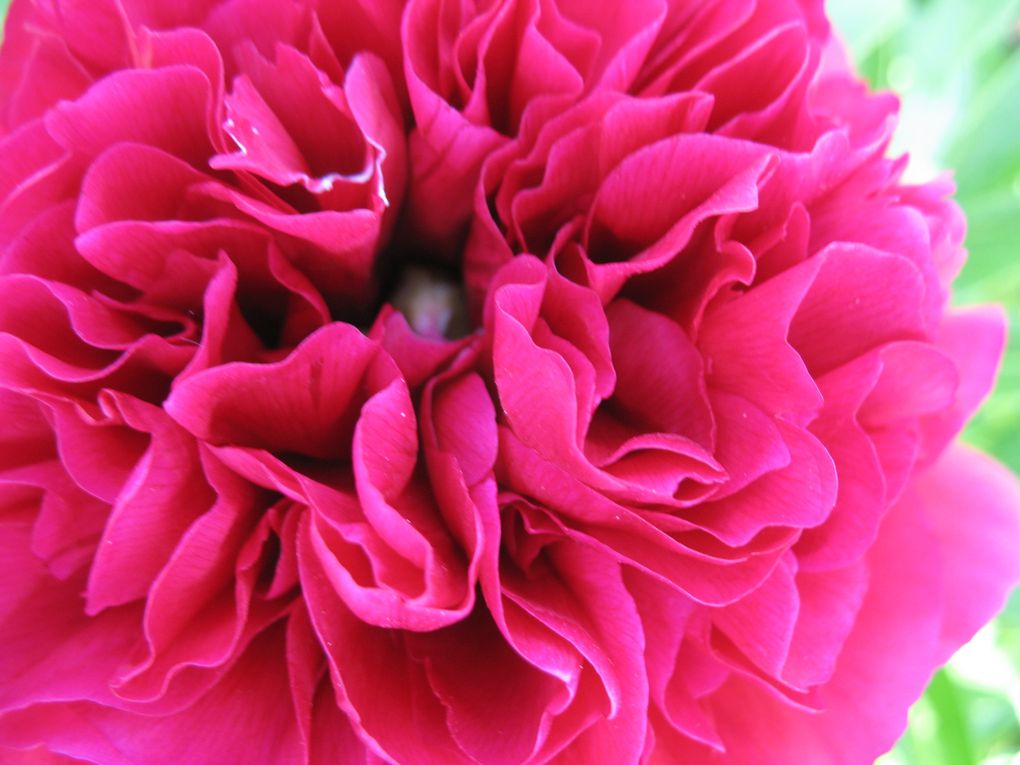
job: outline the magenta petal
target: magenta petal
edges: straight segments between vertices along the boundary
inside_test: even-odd
[[[803,689],[826,682],[831,678],[843,646],[856,620],[868,583],[867,567],[859,563],[844,569],[820,572],[797,572],[796,582],[799,604],[796,624],[786,661],[782,670],[782,679],[794,687]]]
[[[425,337],[414,332],[404,315],[387,306],[381,312],[370,336],[378,340],[397,365],[411,390],[417,390],[436,372],[447,364],[462,347],[462,343],[452,342]]]
[[[839,477],[836,505],[825,524],[804,534],[798,544],[798,555],[802,570],[821,570],[846,568],[860,560],[875,539],[888,498],[888,482],[874,440],[856,421],[856,413],[880,375],[879,354],[870,354],[822,378],[819,384],[828,402],[821,417],[811,425],[812,432],[820,438],[835,463]],[[913,452],[908,448],[905,457],[912,460]]]
[[[629,276],[655,271],[674,260],[690,240],[698,223],[720,215],[751,210],[757,206],[759,183],[769,172],[774,161],[754,146],[709,135],[677,135],[643,148],[628,157],[608,175],[599,189],[586,222],[585,243],[591,262],[586,265],[588,277],[601,295],[612,295]],[[666,187],[652,187],[644,181],[655,172],[666,179]]]
[[[0,243],[6,244],[31,220],[48,208],[73,198],[80,170],[64,149],[51,138],[40,118],[24,125],[0,141],[4,157],[0,164],[0,223]]]
[[[611,684],[607,689],[610,704],[607,722],[589,728],[562,754],[562,762],[580,765],[636,762],[644,750],[647,730],[648,681],[641,657],[641,650],[645,640],[636,607],[623,582],[622,568],[611,564],[600,554],[580,546],[570,545],[557,550],[554,555],[557,567],[581,608],[585,610],[608,661],[608,667],[600,670],[605,678],[610,669],[615,676],[615,689]]]
[[[749,401],[739,396],[719,391],[711,391],[711,400],[718,433],[715,455],[725,470],[727,479],[714,493],[714,498],[720,500],[738,492],[769,473],[790,466],[791,453],[778,422]]]
[[[1020,483],[992,460],[951,442],[991,388],[1004,343],[1004,318],[991,309],[949,310],[952,282],[962,265],[965,224],[949,179],[906,186],[907,158],[889,158],[896,97],[869,94],[814,0],[11,0],[0,56],[0,761],[20,765],[699,765],[861,765],[891,746],[932,672],[998,608],[1020,575]],[[454,323],[421,315],[438,293]]]
[[[0,695],[0,708],[7,710],[21,708],[38,702],[89,699],[105,705],[114,702],[107,684],[125,656],[129,654],[138,639],[139,608],[120,609],[88,619],[82,614],[84,579],[79,575],[65,581],[56,580],[30,552],[30,525],[5,522],[0,529],[3,548],[0,583],[0,618],[5,627],[0,632],[0,669],[5,679]],[[38,739],[28,745],[44,743]]]
[[[921,459],[926,462],[934,458],[955,435],[991,390],[1005,344],[1005,318],[999,308],[972,308],[947,315],[943,320],[938,346],[955,361],[960,379],[954,402],[942,412],[929,415],[921,421],[925,437]]]
[[[144,624],[149,656],[121,678],[117,693],[126,698],[154,697],[163,692],[172,672],[184,665],[217,666],[224,663],[237,643],[247,612],[248,602],[234,604],[235,565],[243,543],[255,524],[256,494],[252,487],[208,458],[202,461],[219,496],[213,506],[184,532],[172,556],[151,587],[147,600]],[[242,577],[238,576],[239,589],[243,589]]]
[[[197,184],[208,183],[210,179],[173,154],[153,147],[131,143],[122,143],[107,149],[93,162],[84,178],[75,217],[75,223],[79,232],[84,233],[103,224],[124,220],[155,221],[171,221],[181,217],[184,210],[195,213],[203,212],[189,197]],[[185,228],[179,221],[177,228]]]
[[[206,107],[210,86],[204,74],[194,67],[175,66],[157,70],[132,70],[120,72],[102,80],[76,102],[62,104],[46,115],[46,127],[59,144],[75,152],[94,156],[115,142],[135,142],[154,146],[200,167],[210,152],[205,120]]]
[[[952,358],[937,348],[919,343],[902,342],[888,344],[879,351],[883,369],[881,374],[858,412],[858,418],[861,424],[870,430],[876,430],[903,420],[942,412],[955,403],[960,375]]]
[[[537,670],[515,652],[487,615],[477,613],[473,616],[441,632],[416,637],[411,645],[429,657],[428,666],[429,680],[438,697],[448,708],[448,725],[452,734],[466,753],[478,761],[498,765],[514,765],[526,761],[541,748],[542,739],[547,733],[551,715],[550,707],[562,706],[562,683],[556,678]],[[494,735],[493,703],[502,710],[499,735]]]
[[[98,271],[76,251],[74,222],[75,206],[74,202],[69,201],[50,208],[34,218],[20,232],[0,257],[0,273],[26,273],[71,285],[83,290],[98,289],[108,294],[118,295],[118,288],[114,281]]]
[[[827,519],[836,501],[838,476],[831,457],[820,442],[810,433],[781,422],[779,429],[789,454],[789,464],[764,475],[737,492],[717,502],[709,502],[694,512],[691,519],[729,545],[745,545],[763,529],[772,526],[804,529],[817,527]],[[763,445],[763,449],[782,449],[781,444]]]
[[[710,546],[711,552],[704,552],[686,543],[705,540],[671,536],[648,520],[599,494],[526,448],[503,429],[500,444],[506,456],[505,476],[501,476],[503,484],[542,503],[558,515],[546,521],[556,533],[564,533],[582,544],[594,545],[617,559],[631,564],[671,584],[698,602],[716,604],[733,602],[754,589],[769,575],[779,555],[773,545],[757,550],[754,544],[736,550],[718,545]],[[681,528],[692,528],[687,522]]]
[[[575,384],[571,368],[561,354],[538,345],[530,334],[538,318],[545,287],[539,282],[509,285],[498,290],[493,301],[493,357],[494,375],[502,406],[515,432],[525,444],[544,453],[559,452],[561,459],[567,460],[577,453],[577,418]]]
[[[87,88],[92,79],[87,71],[71,52],[65,43],[56,37],[40,37],[36,40],[23,65],[21,80],[11,95],[9,106],[10,119],[15,125],[43,115],[45,111],[61,100],[73,100]]]
[[[614,403],[650,430],[683,435],[709,448],[715,440],[715,426],[706,390],[702,357],[680,327],[665,316],[647,311],[628,301],[619,300],[611,304],[607,312],[610,327],[613,361],[617,374],[617,384],[614,394]]]
[[[712,620],[743,653],[759,667],[770,675],[777,676],[786,662],[793,637],[799,605],[799,596],[795,582],[796,564],[792,554],[787,554],[780,561],[769,577],[760,587],[743,599],[714,613]]]
[[[166,410],[196,436],[213,444],[244,446],[323,457],[341,454],[348,449],[357,412],[355,398],[361,378],[370,367],[377,352],[375,344],[350,325],[333,324],[312,335],[284,360],[273,364],[227,364],[192,376],[177,386],[166,403]]]
[[[313,713],[311,737],[308,758],[309,765],[334,765],[338,763],[344,763],[372,765],[382,765],[384,761],[370,751],[354,732],[350,720],[338,705],[333,687],[326,676],[319,683],[318,691],[313,701]]]
[[[848,764],[871,761],[889,748],[905,726],[907,708],[919,696],[936,665],[943,598],[942,573],[934,535],[919,506],[914,501],[903,501],[886,516],[878,541],[869,553],[870,581],[868,592],[838,661],[834,678],[824,687],[824,712],[807,715],[745,680],[731,680],[714,698],[713,704],[722,737],[731,758],[768,765],[787,765],[791,762],[832,762]]]
[[[308,175],[309,171],[299,149],[270,107],[246,75],[241,75],[234,82],[231,94],[227,97],[226,106],[230,115],[227,129],[238,148],[237,152],[225,155],[217,155],[210,160],[210,166],[217,169],[247,170],[277,184],[285,186],[303,180],[312,180]]]
[[[941,554],[945,597],[941,632],[940,661],[945,659],[1001,608],[1009,591],[1020,579],[1020,481],[1006,469],[991,458],[967,446],[953,446],[917,481],[916,494],[933,525]]]
[[[921,477],[884,520],[877,543],[868,555],[869,583],[865,598],[853,620],[853,627],[836,663],[835,673],[825,689],[826,711],[809,718],[747,686],[730,685],[718,696],[716,708],[725,724],[723,736],[728,749],[736,757],[753,756],[755,762],[782,763],[823,760],[849,763],[869,761],[888,748],[905,725],[907,707],[920,694],[932,671],[998,609],[1010,587],[1020,579],[1020,566],[1014,553],[1020,541],[1020,489],[1014,477],[988,458],[966,448],[954,448]],[[853,610],[855,585],[840,599]],[[831,760],[831,746],[838,742],[839,759]]]
[[[823,260],[819,272],[790,327],[790,341],[815,376],[820,375],[884,343],[896,340],[923,339],[926,330],[923,312],[924,284],[921,273],[908,258],[859,245],[833,244],[817,257]],[[876,281],[885,285],[881,291],[873,289]]]
[[[145,717],[81,702],[55,707],[33,706],[0,719],[0,741],[41,742],[54,751],[81,758],[119,765],[142,762],[154,765],[176,765],[185,761],[197,765],[216,765],[236,759],[254,765],[276,765],[282,762],[299,762],[300,744],[293,715],[285,701],[289,693],[282,647],[282,632],[278,627],[259,636],[226,676],[207,694],[186,711],[163,717]]]
[[[432,691],[421,663],[413,661],[404,642],[391,640],[392,632],[366,623],[355,616],[339,597],[316,560],[302,533],[299,551],[302,587],[315,630],[325,647],[330,670],[338,695],[338,702],[348,715],[355,730],[371,749],[400,761],[412,762],[430,757],[441,757],[443,762],[466,765],[470,760],[453,740],[445,722],[445,711]],[[388,672],[377,672],[378,667],[388,667]]]
[[[473,486],[491,474],[496,458],[498,439],[493,405],[482,380],[476,375],[468,375],[442,387],[434,403],[434,424],[438,445],[445,451],[456,456],[465,481],[468,486]]]
[[[191,522],[212,504],[212,494],[202,474],[195,442],[162,411],[125,399],[120,402],[134,425],[152,434],[149,447],[139,460],[117,498],[96,554],[89,579],[87,611],[91,614],[144,596],[175,548],[181,535]]]
[[[791,321],[818,274],[821,261],[814,259],[769,280],[705,315],[697,343],[705,354],[711,371],[707,378],[712,386],[740,395],[770,412],[809,419],[821,408],[822,398],[802,359],[789,340]]]
[[[86,761],[72,758],[51,752],[42,748],[20,749],[12,749],[0,746],[0,760],[8,765],[80,765]]]
[[[562,699],[546,708],[560,713],[553,722],[547,746],[562,746],[570,742],[559,758],[566,762],[588,763],[633,762],[643,748],[647,723],[645,709],[649,693],[646,675],[641,663],[643,628],[638,618],[636,605],[622,581],[622,569],[602,554],[588,547],[561,542],[547,549],[531,576],[520,576],[509,572],[504,584],[509,602],[513,602],[544,628],[560,636],[583,657],[580,680],[571,706],[562,712]],[[597,704],[595,714],[606,719],[590,727],[591,716],[577,717],[592,703]]]
[[[104,501],[114,503],[148,446],[146,434],[119,425],[116,419],[92,421],[74,407],[60,407],[53,410],[54,429],[63,464],[68,473],[80,487]]]

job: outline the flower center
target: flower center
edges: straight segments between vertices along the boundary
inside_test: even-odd
[[[433,267],[418,265],[408,265],[402,271],[389,302],[404,315],[412,329],[422,336],[437,339],[456,339],[469,333],[471,329],[467,311],[465,291],[461,283],[443,271]]]

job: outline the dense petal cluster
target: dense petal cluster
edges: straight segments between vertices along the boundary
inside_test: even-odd
[[[962,265],[964,223],[945,180],[914,187],[901,181],[905,160],[886,157],[897,104],[855,80],[816,0],[186,0],[14,0],[0,57],[0,750],[5,762],[90,762],[112,765],[662,763],[866,763],[891,746],[931,672],[993,614],[1020,573],[1020,485],[990,458],[950,442],[990,389],[1003,344],[1003,320],[995,309],[948,310],[950,284]]]

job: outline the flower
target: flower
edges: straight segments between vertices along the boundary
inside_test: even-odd
[[[1004,340],[996,309],[948,309],[951,284],[962,263],[964,222],[946,181],[906,186],[903,160],[886,158],[896,101],[870,93],[852,76],[817,2],[482,0],[215,1],[14,0],[0,57],[0,180],[0,524],[0,751],[13,762],[180,763],[865,763],[892,745],[931,672],[993,614],[1020,573],[1020,485],[1001,465],[951,440],[990,389]]]

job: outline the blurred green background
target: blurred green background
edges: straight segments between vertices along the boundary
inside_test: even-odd
[[[862,73],[876,88],[896,90],[902,101],[902,120],[893,152],[911,154],[908,176],[912,181],[925,181],[952,167],[958,184],[958,198],[969,218],[968,248],[971,256],[957,286],[956,301],[961,304],[999,302],[1009,313],[1012,338],[996,391],[964,435],[1020,473],[1020,0],[827,0],[828,11]],[[922,699],[912,708],[909,729],[893,751],[879,760],[879,765],[1020,765],[1020,588],[999,617],[964,648],[934,678]],[[8,0],[0,0],[0,19],[6,14]]]
[[[965,433],[965,438],[992,453],[1020,474],[1020,0],[827,0],[829,14],[848,46],[861,74],[877,88],[896,90],[902,101],[901,125],[892,151],[911,154],[908,176],[915,181],[925,181],[952,167],[958,186],[958,200],[967,212],[969,261],[958,282],[955,299],[959,304],[999,302],[1009,311],[1012,338],[995,392]],[[1020,589],[1014,593],[1004,612],[935,676],[923,698],[912,708],[908,730],[893,752],[879,760],[880,765],[1020,765]]]

